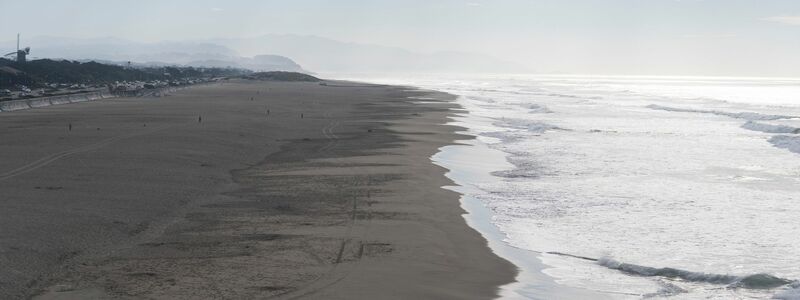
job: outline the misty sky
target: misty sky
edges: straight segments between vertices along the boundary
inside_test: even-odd
[[[349,0],[313,1],[213,1],[209,0],[135,1],[18,1],[0,0],[0,40],[12,40],[19,31],[25,36],[105,37],[112,36],[138,41],[184,40],[220,37],[247,37],[265,34],[291,34],[314,35],[346,41],[400,47],[419,52],[450,50],[484,53],[529,66],[542,73],[559,72],[609,74],[719,75],[738,76],[800,76],[800,1],[794,0],[490,0],[364,1]]]

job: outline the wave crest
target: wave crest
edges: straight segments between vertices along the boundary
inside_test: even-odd
[[[675,279],[681,279],[687,281],[726,285],[730,287],[753,289],[771,289],[787,285],[794,282],[790,280],[763,273],[754,274],[742,276],[696,272],[667,267],[663,268],[657,268],[625,263],[609,258],[601,258],[596,261],[599,265],[612,269],[621,271],[633,275],[649,277],[663,277]]]
[[[795,134],[800,133],[800,128],[782,125],[778,125],[768,124],[751,121],[747,121],[746,123],[741,126],[742,128],[754,131],[758,131],[768,133],[788,133]]]
[[[730,117],[733,118],[755,121],[756,120],[763,121],[798,118],[794,116],[761,114],[753,112],[729,112],[714,110],[704,110],[680,108],[652,104],[645,107],[655,110],[660,110],[674,112],[681,112],[698,113],[711,114]]]
[[[800,153],[800,137],[796,136],[777,135],[772,137],[767,141],[775,147],[785,149],[795,153]]]

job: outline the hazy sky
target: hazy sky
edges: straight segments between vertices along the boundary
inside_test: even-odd
[[[75,37],[98,37],[111,36],[140,41],[181,40],[217,37],[245,37],[271,33],[314,35],[346,41],[394,46],[422,52],[456,50],[483,53],[530,66],[541,72],[557,72],[620,74],[751,75],[800,76],[800,0],[482,0],[368,1],[345,0],[325,1],[240,1],[184,0],[162,1],[76,1],[0,0],[0,40],[12,40],[19,31],[25,36],[45,35]]]

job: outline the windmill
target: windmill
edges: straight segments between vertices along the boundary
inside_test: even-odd
[[[30,52],[30,47],[27,47],[22,50],[19,49],[20,36],[18,33],[17,38],[17,49],[15,52],[11,52],[4,55],[3,56],[3,57],[7,57],[16,55],[16,61],[18,62],[22,62],[22,63],[26,62],[26,56],[31,53]]]

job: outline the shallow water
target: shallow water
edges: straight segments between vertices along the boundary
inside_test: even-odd
[[[473,227],[480,227],[481,221],[494,226],[480,229],[498,252],[524,268],[534,269],[504,290],[505,297],[540,298],[569,290],[570,296],[593,291],[612,298],[636,298],[668,295],[683,299],[778,298],[797,299],[800,274],[800,160],[800,118],[800,81],[786,79],[726,78],[515,76],[471,77],[415,77],[411,79],[368,78],[383,83],[406,84],[445,91],[461,96],[457,101],[467,110],[453,121],[478,138],[469,145],[444,147],[434,160],[452,170],[450,175],[459,186]],[[481,159],[463,147],[484,147],[505,159]]]

